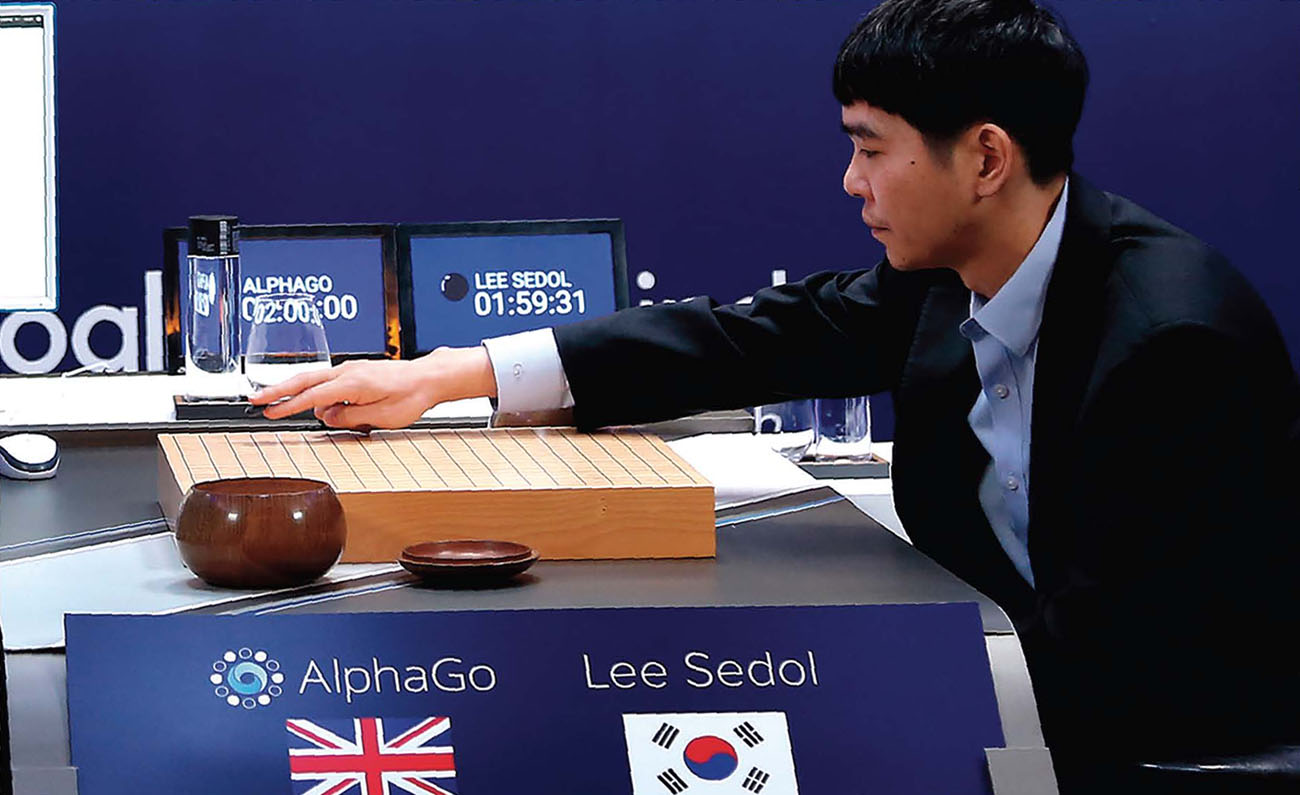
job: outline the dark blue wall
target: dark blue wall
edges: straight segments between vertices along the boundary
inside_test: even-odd
[[[838,187],[850,146],[838,130],[838,108],[829,91],[829,67],[839,41],[872,3],[715,2],[303,2],[77,2],[57,4],[61,308],[66,325],[92,304],[141,305],[143,271],[160,265],[160,229],[196,212],[233,211],[252,223],[618,216],[627,220],[629,272],[653,271],[657,287],[632,291],[632,301],[709,293],[728,301],[767,283],[772,269],[786,269],[793,280],[815,270],[870,265],[882,253],[860,225],[858,205]],[[1223,249],[1263,292],[1280,319],[1293,352],[1300,351],[1299,282],[1290,236],[1300,214],[1300,2],[1273,0],[1115,2],[1064,0],[1055,4],[1086,50],[1095,76],[1077,142],[1079,169],[1096,184],[1129,196]]]

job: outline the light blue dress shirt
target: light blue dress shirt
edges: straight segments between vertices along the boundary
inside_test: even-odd
[[[968,416],[969,425],[991,458],[979,487],[979,501],[1000,544],[1024,579],[1033,587],[1034,579],[1028,552],[1029,478],[1033,392],[1038,335],[1048,285],[1062,239],[1069,181],[1037,242],[1011,277],[990,300],[972,292],[970,317],[960,325],[960,333],[971,342],[982,388]]]

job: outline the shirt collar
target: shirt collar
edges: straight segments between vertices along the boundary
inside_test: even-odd
[[[971,317],[962,324],[961,332],[970,339],[977,339],[985,333],[994,337],[1005,347],[1019,356],[1025,356],[1036,339],[1042,319],[1047,288],[1062,240],[1069,185],[1068,177],[1053,213],[1032,249],[1010,278],[991,299],[985,299],[972,291],[970,309]]]

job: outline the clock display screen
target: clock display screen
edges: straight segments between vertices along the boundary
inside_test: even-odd
[[[244,237],[240,243],[240,284],[241,346],[247,342],[256,296],[274,293],[306,293],[312,295],[321,313],[330,350],[334,353],[381,353],[385,351],[385,325],[382,242],[379,238],[251,239]],[[181,320],[182,332],[187,332],[191,297],[188,280],[187,246],[184,240],[179,243]]]
[[[485,338],[556,325],[616,310],[611,237],[606,232],[579,234],[532,234],[485,236],[412,237],[410,245],[411,272],[417,348],[424,352],[443,345],[456,346],[476,345]]]

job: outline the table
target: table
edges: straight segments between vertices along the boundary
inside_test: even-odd
[[[816,488],[718,510],[718,558],[714,560],[584,562],[544,561],[511,586],[487,590],[441,591],[415,587],[411,578],[400,571],[383,571],[332,589],[239,598],[232,602],[195,608],[195,612],[249,613],[499,609],[542,607],[875,604],[975,601],[980,607],[1008,751],[989,754],[995,781],[1032,783],[1031,792],[1052,793],[1055,789],[1023,657],[1009,622],[997,606],[924,556],[831,488]],[[60,474],[50,481],[0,483],[0,599],[22,598],[2,591],[5,566],[32,565],[33,555],[87,555],[87,543],[117,542],[164,533],[155,499],[155,430],[58,433],[64,455]],[[68,745],[64,659],[60,649],[4,654],[9,673],[9,702],[17,792],[75,793]],[[109,528],[107,534],[83,535],[96,528]]]

